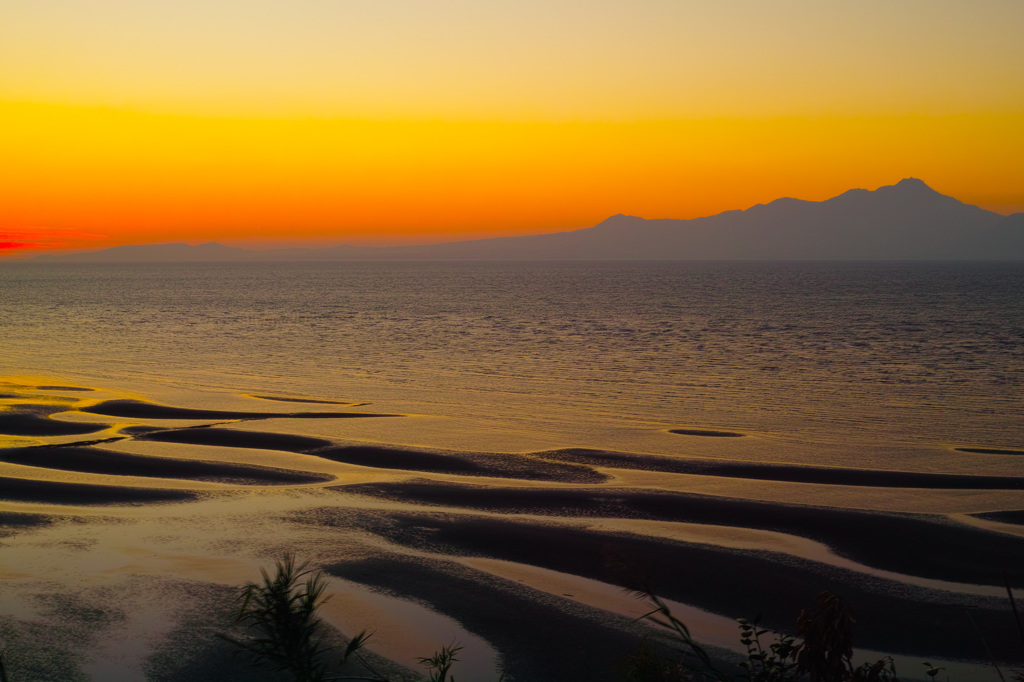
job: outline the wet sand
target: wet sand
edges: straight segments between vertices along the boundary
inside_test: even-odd
[[[534,481],[554,481],[566,483],[598,483],[607,481],[610,477],[586,466],[551,461],[538,457],[501,453],[448,453],[375,446],[349,446],[316,451],[312,454],[329,460],[378,468],[484,477],[513,478]]]
[[[334,480],[331,476],[257,466],[246,466],[201,461],[139,456],[89,447],[41,446],[43,447],[0,449],[0,461],[10,463],[42,468],[117,476],[131,476],[218,482],[240,485],[278,485],[312,483]]]
[[[321,509],[300,516],[311,524],[356,527],[404,547],[465,556],[494,558],[532,565],[637,589],[648,585],[658,594],[717,613],[751,617],[764,612],[766,626],[782,630],[791,628],[802,607],[813,604],[820,591],[842,594],[858,613],[857,644],[863,647],[922,656],[947,655],[953,649],[973,658],[982,658],[985,653],[969,618],[949,619],[950,613],[968,610],[981,631],[993,634],[985,639],[997,656],[1011,658],[1019,647],[1018,635],[1005,625],[1005,602],[997,598],[961,597],[872,578],[793,558],[613,533],[591,531],[559,525],[459,515],[391,512],[365,513],[353,510]],[[475,605],[480,613],[503,608],[466,587],[461,600]],[[391,567],[379,566],[376,572],[386,576]]]
[[[211,428],[155,431],[141,435],[141,439],[231,447],[270,449],[309,454],[339,462],[386,469],[572,483],[601,483],[610,478],[594,468],[614,468],[682,474],[835,485],[898,488],[1024,490],[1024,477],[962,475],[774,464],[756,464],[744,462],[662,456],[577,449],[528,453],[478,453],[433,451],[375,445],[331,447],[332,441],[292,435]]]
[[[275,418],[310,419],[333,419],[383,417],[393,417],[399,415],[348,412],[307,412],[281,413],[249,411],[206,410],[169,406],[135,400],[110,400],[91,406],[79,408],[81,412],[106,416],[134,419],[143,419],[178,420],[185,419],[208,420],[257,420]]]
[[[249,397],[265,400],[292,403],[327,404],[338,405],[359,406],[359,403],[348,403],[341,401],[322,399],[307,398],[287,397],[264,395],[258,395],[254,394]]]
[[[441,613],[451,616],[488,640],[500,644],[509,678],[520,680],[557,680],[567,682],[600,682],[622,679],[616,671],[630,655],[635,654],[650,631],[623,617],[610,618],[594,609],[577,604],[571,598],[549,595],[453,562],[403,556],[399,554],[386,554],[375,558],[329,565],[324,569],[330,574],[416,600]]]
[[[171,430],[149,429],[137,437],[138,440],[146,440],[186,444],[285,451],[289,452],[302,453],[331,446],[333,442],[325,439],[276,433],[206,427],[207,428],[188,428]]]
[[[470,558],[559,572],[561,586],[583,578],[633,589],[647,586],[662,596],[728,618],[764,613],[767,626],[791,633],[797,614],[826,589],[843,595],[857,610],[857,646],[922,657],[985,660],[978,629],[997,658],[1014,660],[1020,650],[1005,598],[1000,593],[1004,569],[1015,588],[1024,587],[1024,537],[966,525],[943,514],[879,512],[856,508],[797,504],[802,485],[899,498],[920,491],[952,496],[998,492],[1013,503],[1001,510],[979,503],[977,518],[1021,525],[1024,477],[797,465],[702,456],[701,443],[720,440],[756,447],[757,436],[701,428],[657,429],[672,442],[693,441],[687,455],[571,447],[521,452],[464,451],[345,438],[350,425],[403,414],[347,411],[275,412],[171,405],[56,383],[9,388],[0,397],[0,435],[12,440],[0,450],[0,529],[9,559],[0,558],[0,573],[15,580],[6,587],[29,616],[0,621],[0,636],[27,643],[36,622],[70,617],[37,605],[81,598],[80,576],[105,586],[146,575],[154,594],[181,592],[188,606],[167,606],[160,616],[175,624],[161,644],[140,645],[148,679],[173,679],[183,671],[196,680],[246,679],[243,666],[213,664],[227,652],[215,642],[213,618],[229,613],[232,591],[205,569],[227,557],[254,570],[291,551],[303,552],[330,574],[449,616],[498,650],[507,680],[616,680],[614,670],[653,630],[624,616],[576,601],[570,592],[539,589],[465,564]],[[790,492],[794,502],[770,502],[675,489],[681,474],[693,486],[743,479]],[[715,538],[722,527],[776,534],[763,548],[741,548]],[[97,600],[97,627],[116,639],[118,623],[135,616]],[[241,394],[228,407],[247,407],[257,400],[363,407],[361,403]],[[638,522],[701,526],[707,541],[682,540]],[[789,551],[786,540],[818,543],[847,564]],[[957,448],[968,456],[1021,454],[1000,448]],[[650,472],[639,486],[623,486],[616,472]],[[52,647],[87,646],[86,634],[68,634]],[[65,562],[72,568],[64,589],[49,572]],[[223,579],[233,586],[257,575],[243,572]],[[105,524],[123,524],[126,536],[101,532]],[[39,396],[40,389],[65,395]]]
[[[97,485],[0,477],[0,500],[11,502],[28,502],[61,505],[99,505],[140,504],[154,502],[177,502],[197,499],[197,495],[188,491],[141,488],[110,485]]]
[[[524,514],[576,518],[644,519],[762,529],[809,538],[825,544],[839,555],[879,569],[945,581],[1001,586],[1003,569],[1017,569],[1016,563],[1024,556],[1024,538],[986,531],[953,523],[941,515],[897,515],[808,506],[768,503],[686,493],[671,493],[624,489],[557,490],[456,485],[422,481],[345,486],[338,490],[399,502],[509,514]],[[1024,573],[1014,573],[1015,586],[1024,587]],[[953,547],[958,551],[936,550]]]
[[[18,411],[14,412],[0,412],[0,434],[16,436],[65,436],[90,434],[104,430],[109,427],[104,424],[75,423],[56,420],[27,411]]]
[[[628,453],[618,453],[579,449],[569,449],[536,454],[540,457],[595,466],[686,474],[836,485],[899,488],[960,489],[1024,489],[1024,477],[986,476],[943,474],[779,464],[767,464],[692,458],[680,458]]]

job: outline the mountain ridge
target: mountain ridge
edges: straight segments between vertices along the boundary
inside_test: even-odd
[[[1002,216],[935,191],[920,179],[908,178],[874,190],[852,189],[820,202],[782,197],[767,203],[692,219],[649,219],[616,213],[589,228],[546,234],[482,239],[416,246],[367,247],[343,245],[318,249],[297,248],[254,251],[211,242],[193,247],[182,243],[155,245],[125,245],[94,252],[40,257],[36,260],[71,262],[125,262],[247,260],[1024,260],[1024,213]]]

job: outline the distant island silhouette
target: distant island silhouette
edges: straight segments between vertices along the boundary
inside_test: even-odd
[[[743,210],[727,211],[713,216],[691,219],[649,219],[617,214],[592,227],[568,232],[453,242],[418,246],[364,247],[347,245],[315,249],[248,250],[212,243],[191,246],[186,244],[132,245],[60,256],[38,256],[36,261],[87,262],[432,260],[1024,260],[1024,212],[1004,216],[935,192],[921,180],[912,178],[874,190],[853,189],[822,202],[783,198]]]

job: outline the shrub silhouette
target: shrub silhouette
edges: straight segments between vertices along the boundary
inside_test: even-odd
[[[261,568],[262,582],[246,584],[238,597],[241,603],[235,623],[244,626],[247,637],[243,639],[224,635],[220,636],[251,655],[254,663],[268,665],[277,670],[289,672],[296,682],[324,682],[335,679],[384,680],[380,676],[339,678],[327,676],[327,654],[333,649],[324,644],[326,627],[316,610],[329,599],[324,594],[327,585],[321,573],[308,568],[308,562],[296,565],[294,555],[289,554],[276,562],[276,570],[273,578]],[[363,646],[368,636],[364,630],[349,642],[339,661],[343,664]]]
[[[740,664],[744,671],[743,679],[754,682],[899,682],[892,659],[887,657],[855,668],[852,663],[854,611],[838,596],[824,591],[819,595],[816,607],[802,611],[797,622],[797,634],[801,639],[759,628],[760,615],[751,620],[739,619],[740,641],[746,648],[746,660]],[[673,615],[667,604],[647,589],[642,594],[655,608],[642,617],[669,630],[681,657],[674,663],[652,663],[649,650],[633,658],[634,665],[627,674],[627,680],[646,681],[698,680],[702,682],[735,682],[735,678],[721,670],[706,651],[694,640],[685,624]]]

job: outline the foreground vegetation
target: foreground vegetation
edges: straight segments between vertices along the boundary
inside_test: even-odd
[[[635,592],[650,603],[651,610],[639,618],[659,625],[663,636],[646,640],[636,653],[624,660],[617,674],[625,682],[899,682],[893,660],[887,657],[857,666],[852,663],[854,610],[836,594],[822,593],[814,606],[801,612],[793,635],[782,634],[760,627],[761,617],[738,620],[740,644],[745,648],[745,657],[738,667],[712,657],[694,638],[689,629],[651,589]],[[296,682],[329,682],[360,679],[366,682],[392,682],[375,669],[362,653],[370,634],[363,630],[343,647],[329,646],[326,640],[336,634],[318,615],[319,608],[328,600],[324,575],[289,555],[277,561],[272,575],[261,568],[261,582],[244,585],[239,594],[233,634],[220,633],[219,637],[233,645],[238,653],[248,656],[251,662],[286,674]],[[454,643],[419,661],[425,668],[430,682],[456,682],[452,671],[461,648]],[[1011,589],[1007,585],[1007,592],[1024,648],[1024,630]],[[18,682],[6,671],[5,652],[0,651],[0,682]],[[925,662],[925,676],[937,680],[943,669]],[[1015,671],[1009,679],[1024,682],[1024,671]],[[1004,682],[1008,679],[993,660],[991,664]]]
[[[668,605],[647,588],[636,594],[650,602],[652,609],[641,618],[659,625],[669,636],[669,651],[648,642],[624,662],[619,674],[624,682],[869,682],[900,682],[891,657],[856,666],[852,665],[854,610],[837,595],[822,592],[813,608],[803,610],[796,623],[796,636],[781,634],[759,627],[760,617],[738,620],[740,641],[747,651],[737,674],[718,662],[695,640],[686,624],[673,615]],[[305,564],[297,565],[291,555],[278,562],[273,577],[263,571],[261,584],[251,583],[242,590],[236,623],[245,626],[245,638],[224,637],[252,656],[254,663],[269,665],[291,674],[296,682],[327,682],[333,680],[360,680],[387,682],[387,678],[377,673],[359,653],[370,636],[364,631],[350,640],[344,650],[336,653],[323,645],[324,624],[315,612],[326,600],[324,578]],[[430,682],[456,682],[451,672],[460,648],[453,645],[419,661],[427,667]],[[356,661],[361,672],[350,675],[328,674],[328,664],[332,657],[337,671]],[[944,669],[924,663],[926,676],[934,680]],[[1016,617],[1016,605],[1008,587],[1008,595]],[[1012,679],[1024,681],[1024,674],[1017,672]],[[1000,679],[1006,679],[997,666]]]
[[[240,594],[240,607],[234,624],[244,627],[244,636],[237,637],[221,634],[223,638],[251,656],[253,663],[270,667],[291,674],[296,682],[327,682],[335,680],[366,680],[372,682],[388,682],[388,678],[378,672],[360,653],[370,635],[364,631],[353,637],[342,651],[337,652],[324,644],[327,627],[316,611],[329,597],[325,595],[326,583],[322,573],[309,568],[308,563],[297,564],[293,555],[287,555],[277,562],[273,577],[261,568],[262,582],[245,585]],[[436,652],[431,658],[421,658],[420,662],[427,668],[431,682],[455,682],[450,673],[460,647],[453,645]],[[341,676],[327,671],[346,668],[350,662],[358,664],[359,673]]]

